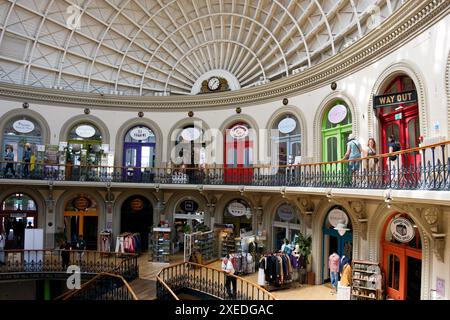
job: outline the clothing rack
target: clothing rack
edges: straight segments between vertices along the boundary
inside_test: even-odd
[[[246,275],[255,272],[255,261],[254,256],[250,253],[240,252],[242,253],[238,253],[232,254],[232,259],[235,259],[233,265],[235,269],[235,274],[238,275]]]
[[[291,257],[284,253],[269,253],[271,254],[266,254],[260,259],[259,263],[258,280],[258,284],[265,287],[268,291],[282,289],[292,286],[293,280],[292,276],[294,268],[291,263]]]

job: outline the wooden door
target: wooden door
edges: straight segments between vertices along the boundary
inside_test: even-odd
[[[253,161],[253,145],[252,141],[246,140],[235,140],[225,144],[225,168],[224,177],[226,183],[251,183],[253,175],[253,170],[251,166]]]

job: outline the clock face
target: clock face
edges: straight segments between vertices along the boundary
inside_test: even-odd
[[[220,85],[220,82],[218,78],[217,77],[213,77],[208,80],[208,88],[213,91],[218,89]]]

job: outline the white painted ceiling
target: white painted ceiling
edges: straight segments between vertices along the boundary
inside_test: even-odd
[[[235,76],[243,88],[289,76],[318,63],[341,51],[369,32],[408,0],[260,0],[20,0],[0,0],[0,81],[4,82],[65,90],[114,94],[151,96],[167,92],[171,94],[190,94],[195,81],[209,71],[217,69],[226,70]]]

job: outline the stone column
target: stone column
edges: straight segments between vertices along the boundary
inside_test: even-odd
[[[55,240],[56,221],[55,214],[55,209],[56,201],[54,200],[52,195],[50,195],[48,199],[45,201],[46,205],[46,217],[45,222],[46,220],[45,233],[45,247],[48,248],[55,248],[56,245]]]

